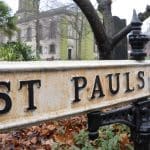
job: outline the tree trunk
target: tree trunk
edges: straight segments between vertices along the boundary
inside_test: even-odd
[[[37,19],[36,22],[36,56],[39,57],[40,46],[40,42],[39,31],[39,19]]]
[[[35,13],[36,17],[36,21],[35,25],[36,27],[35,26],[36,32],[36,56],[39,57],[40,45],[40,41],[39,28],[40,23],[39,18],[39,10],[40,0],[35,0],[34,2],[35,10],[36,15]]]
[[[105,31],[108,37],[112,37],[114,33],[114,26],[113,19],[111,11],[111,2],[112,4],[111,0],[97,0],[98,4],[98,9],[103,16],[103,20]]]

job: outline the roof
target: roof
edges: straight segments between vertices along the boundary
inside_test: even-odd
[[[39,17],[39,19],[44,18],[46,18],[52,16],[65,14],[68,15],[72,14],[72,11],[68,10],[67,7],[68,6],[63,6],[65,7],[61,7],[53,9],[46,11],[44,11],[40,12]],[[20,18],[18,21],[18,23],[21,23],[31,21],[35,19],[36,19],[36,17],[35,12],[34,14],[28,15],[26,16],[28,17]],[[16,17],[18,15],[16,12]]]

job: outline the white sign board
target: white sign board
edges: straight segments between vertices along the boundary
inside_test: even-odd
[[[107,106],[111,106],[118,103],[129,102],[142,97],[146,97],[150,96],[150,85],[149,81],[150,75],[150,61],[137,62],[135,61],[122,61],[73,61],[39,62],[1,62],[0,65],[0,130],[27,125],[52,119],[54,119],[71,115],[103,108]]]

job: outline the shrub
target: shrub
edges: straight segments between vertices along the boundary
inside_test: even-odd
[[[8,42],[10,43],[2,44],[0,46],[0,60],[5,61],[24,61],[35,60],[35,57],[33,57],[32,51],[31,47],[25,44],[26,43],[16,42]]]
[[[112,125],[106,126],[100,128],[99,131],[99,137],[94,141],[90,141],[88,138],[88,132],[85,130],[81,130],[79,134],[76,134],[74,140],[75,138],[75,144],[79,149],[84,150],[119,150],[125,149],[128,150],[133,150],[133,144],[130,140],[130,129],[125,125],[116,124]]]

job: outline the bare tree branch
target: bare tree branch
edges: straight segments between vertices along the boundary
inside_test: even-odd
[[[113,47],[125,37],[128,33],[132,31],[132,28],[130,23],[129,25],[124,28],[119,32],[113,36],[112,41],[112,47]],[[150,6],[147,6],[146,11],[142,13],[139,13],[138,15],[140,20],[143,22],[149,17],[150,17]]]
[[[90,24],[94,34],[97,44],[100,54],[100,58],[102,59],[106,58],[104,59],[110,59],[111,47],[111,41],[107,36],[104,29],[103,25],[98,15],[93,6],[89,0],[73,0],[80,8],[82,10]]]
[[[141,13],[138,14],[140,20],[143,21],[147,19],[149,16],[150,18],[150,6],[149,4],[146,8],[145,12]]]
[[[99,50],[100,58],[103,59],[111,59],[111,54],[113,50],[113,49],[116,45],[118,43],[132,30],[131,24],[122,29],[121,31],[116,34],[111,38],[110,36],[109,30],[106,32],[100,19],[96,11],[89,0],[73,0],[80,8],[82,10],[90,24],[94,34],[97,44]],[[106,14],[103,14],[105,18],[106,15],[105,21],[107,24],[107,22],[111,24],[110,19],[108,19],[112,17],[111,12],[111,0],[97,0],[97,1],[99,4],[99,10],[101,10],[100,13],[102,10],[102,13],[107,10]],[[150,6],[147,6],[147,8],[145,12],[139,14],[140,19],[143,21],[149,17],[150,15]],[[111,27],[112,27],[112,25],[108,26]],[[107,19],[109,20],[106,20]]]
[[[121,41],[132,29],[131,24],[130,24],[124,28],[119,32],[113,36],[112,41],[112,47],[115,47],[117,43]]]

